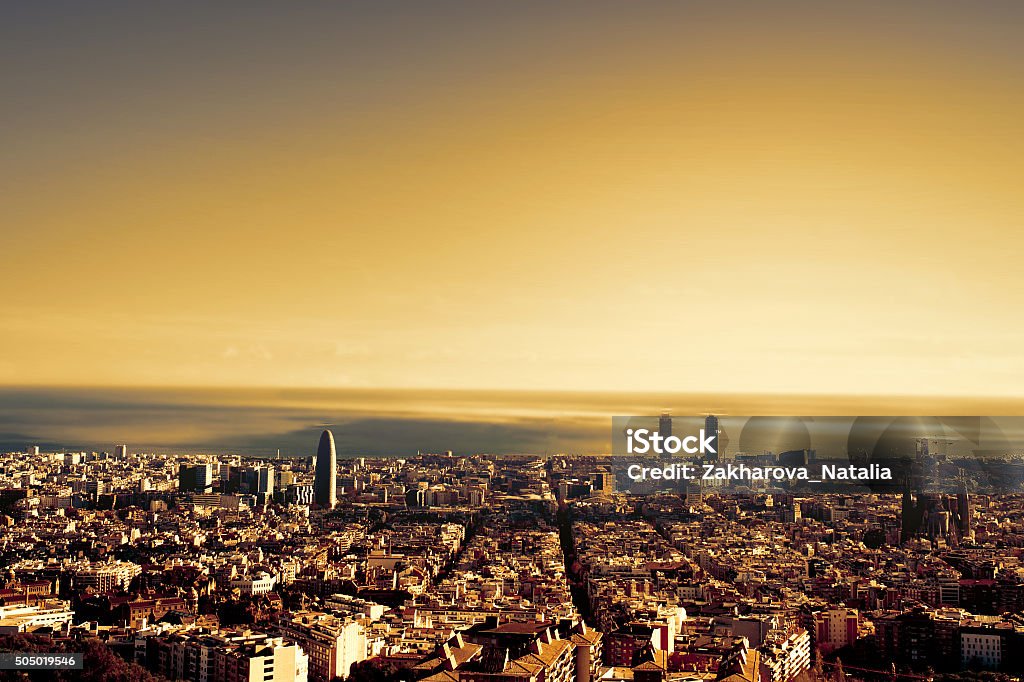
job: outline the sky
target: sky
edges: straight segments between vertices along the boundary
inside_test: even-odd
[[[774,393],[1020,397],[1024,392],[1024,280],[1019,273],[1024,244],[1024,7],[1019,3],[585,2],[108,3],[5,3],[0,11],[0,254],[0,385],[254,386]]]

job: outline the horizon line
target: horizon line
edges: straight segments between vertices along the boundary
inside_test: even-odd
[[[227,390],[352,392],[359,393],[386,392],[468,394],[492,393],[497,394],[639,396],[666,396],[765,397],[889,399],[962,400],[987,400],[1024,401],[1024,393],[1014,394],[949,393],[945,394],[925,393],[848,391],[844,392],[770,390],[710,390],[624,389],[604,388],[596,389],[562,388],[476,387],[411,386],[337,386],[278,384],[192,384],[186,383],[142,384],[60,383],[0,383],[0,391],[36,390],[156,390],[223,391]]]

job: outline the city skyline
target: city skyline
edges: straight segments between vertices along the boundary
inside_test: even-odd
[[[1008,682],[1024,680],[1024,310],[1024,40],[1024,2],[639,0],[247,2],[56,0],[0,8],[0,221],[4,238],[0,309],[0,680],[195,682]]]
[[[125,442],[153,452],[241,452],[269,457],[279,450],[288,456],[308,456],[326,425],[339,433],[338,452],[347,455],[395,455],[452,450],[459,452],[610,452],[611,422],[616,415],[656,415],[668,410],[678,417],[703,414],[768,416],[903,415],[970,415],[1015,416],[1024,413],[1024,400],[867,396],[819,396],[638,394],[575,392],[434,391],[267,389],[16,389],[0,388],[0,449],[21,450],[37,444],[52,450],[106,450]]]
[[[9,266],[0,276],[0,385],[297,386],[1020,397],[1024,368],[1020,248],[1024,50],[1015,32],[1024,11],[1015,3],[862,3],[845,7],[798,1],[755,7],[718,3],[518,3],[514,9],[468,3],[311,5],[300,10],[247,2],[244,11],[187,2],[142,10],[121,3],[56,3],[7,6],[0,36],[5,103],[0,181],[8,191],[0,214]]]
[[[614,456],[418,454],[407,458],[354,458],[336,462],[337,505],[313,504],[323,463],[312,457],[268,462],[237,455],[145,454],[128,445],[108,453],[0,452],[0,552],[6,568],[0,578],[0,649],[40,654],[78,651],[81,673],[64,660],[52,663],[54,680],[122,677],[157,682],[169,679],[221,682],[255,678],[280,682],[474,682],[496,674],[526,682],[688,682],[829,682],[904,679],[970,681],[987,669],[993,682],[1010,682],[1024,667],[1024,578],[1021,492],[989,495],[970,482],[938,495],[910,483],[888,494],[825,492],[809,483],[766,480],[739,488],[678,486],[666,480],[644,493],[622,489]],[[916,455],[924,466],[948,464],[946,455],[919,442]],[[330,456],[330,432],[322,432],[320,450]],[[1021,475],[1020,460],[1004,469]]]

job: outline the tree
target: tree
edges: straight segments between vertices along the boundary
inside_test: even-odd
[[[380,658],[373,658],[355,663],[351,666],[348,682],[404,682],[411,679],[410,669],[386,661]]]
[[[28,635],[0,636],[0,650],[15,652],[50,653],[83,653],[83,670],[0,671],[0,682],[11,680],[38,680],[48,682],[161,682],[162,678],[155,676],[139,665],[127,662],[114,654],[103,642],[95,638],[75,640],[52,640],[46,637]]]
[[[836,665],[834,671],[834,678],[835,682],[846,682],[846,676],[843,667],[841,659],[837,658],[836,661]]]

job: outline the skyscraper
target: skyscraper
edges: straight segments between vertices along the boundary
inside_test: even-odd
[[[658,433],[663,439],[672,436],[672,417],[667,411],[660,416],[659,421]]]
[[[320,438],[314,466],[314,500],[317,505],[327,508],[334,508],[337,499],[336,492],[337,458],[334,437],[330,430],[324,430]]]
[[[668,438],[672,436],[672,418],[669,412],[664,412],[659,419],[658,434],[663,438]],[[666,450],[662,453],[661,458],[663,460],[672,460],[673,455]]]
[[[716,415],[708,414],[705,419],[705,428],[704,426],[705,437],[709,436],[713,436],[712,444],[716,454],[709,453],[704,456],[710,461],[715,461],[719,459],[721,452],[719,445],[719,420]]]
[[[184,465],[179,468],[179,490],[183,492],[208,493],[212,491],[212,483],[213,479],[212,468],[211,464],[200,464],[196,465]]]
[[[958,531],[961,538],[967,538],[971,537],[973,532],[971,524],[972,510],[971,502],[967,488],[966,482],[963,477],[963,471],[961,470],[960,478],[956,500],[956,507]]]

